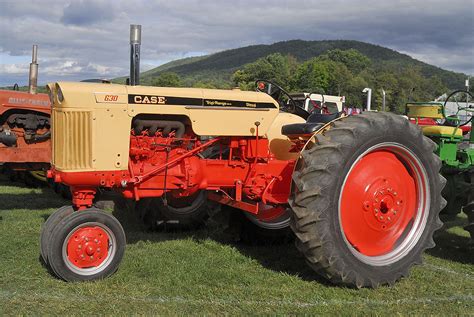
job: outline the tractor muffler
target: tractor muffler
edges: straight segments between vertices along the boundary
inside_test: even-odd
[[[141,34],[141,25],[136,25],[132,24],[130,27],[130,73],[129,84],[133,86],[139,85],[140,67],[140,56]]]
[[[33,45],[32,54],[32,62],[30,63],[29,78],[29,93],[32,94],[36,94],[37,92],[37,85],[38,73],[37,54],[37,50],[38,46],[37,45]]]

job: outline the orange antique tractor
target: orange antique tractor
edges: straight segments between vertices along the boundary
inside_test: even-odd
[[[125,251],[126,239],[120,223],[112,215],[93,207],[93,199],[99,187],[115,189],[128,199],[139,200],[149,197],[161,197],[163,204],[216,211],[212,206],[229,205],[240,210],[267,231],[290,227],[296,236],[297,246],[313,269],[333,282],[358,287],[375,287],[382,284],[391,284],[407,274],[412,265],[420,262],[423,250],[434,246],[433,232],[441,226],[438,215],[445,202],[440,194],[445,181],[439,174],[440,160],[432,153],[436,145],[423,135],[419,128],[400,116],[387,113],[366,113],[351,117],[343,117],[338,114],[306,114],[283,89],[266,81],[258,81],[256,91],[144,87],[138,85],[139,28],[132,25],[132,63],[130,85],[98,84],[58,82],[50,85],[53,108],[52,168],[49,177],[72,187],[72,205],[58,209],[44,224],[41,236],[41,253],[44,260],[57,276],[67,281],[95,280],[109,276],[117,270]]]
[[[37,56],[37,46],[34,45],[30,67],[29,88],[29,92],[22,92],[13,90],[0,90],[0,163],[12,170],[46,170],[49,166],[51,158],[50,137],[50,116],[51,110],[49,98],[47,94],[36,93],[37,87],[37,75],[38,71]]]

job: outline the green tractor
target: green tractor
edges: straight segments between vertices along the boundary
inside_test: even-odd
[[[423,103],[407,103],[407,114],[411,121],[421,127],[424,134],[434,141],[438,146],[436,152],[442,162],[441,174],[448,180],[443,192],[443,196],[448,201],[441,214],[444,220],[452,220],[462,210],[468,217],[468,224],[465,228],[471,234],[471,243],[474,242],[474,134],[471,130],[472,124],[472,115],[474,111],[474,99],[470,91],[458,90],[450,94],[444,103],[435,102]]]

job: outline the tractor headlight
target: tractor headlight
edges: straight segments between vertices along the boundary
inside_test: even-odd
[[[59,103],[62,103],[64,101],[64,97],[61,89],[59,85],[57,84],[56,83],[57,99]]]
[[[51,89],[50,85],[47,85],[47,89],[50,102],[51,105],[53,105],[54,101],[54,92],[52,88]]]

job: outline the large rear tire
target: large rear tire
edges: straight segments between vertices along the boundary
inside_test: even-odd
[[[314,143],[310,143],[302,152],[295,169],[290,204],[293,210],[291,226],[296,236],[296,246],[305,256],[309,265],[318,273],[335,283],[358,287],[375,287],[385,284],[393,284],[403,276],[407,276],[410,268],[415,264],[421,263],[423,251],[434,246],[433,233],[442,226],[439,213],[446,203],[440,194],[446,180],[439,174],[441,162],[433,153],[435,144],[424,136],[419,128],[411,124],[403,117],[387,113],[365,113],[361,115],[347,117],[333,123],[328,131],[314,137]]]

